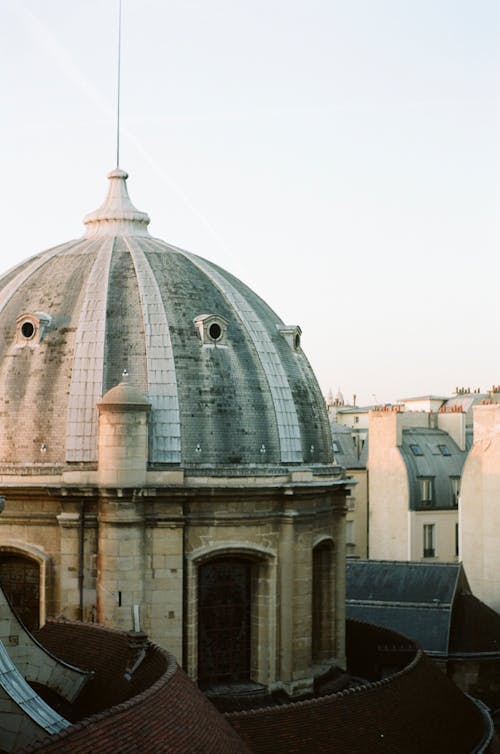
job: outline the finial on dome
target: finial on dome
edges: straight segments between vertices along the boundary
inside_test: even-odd
[[[110,181],[108,194],[103,204],[96,210],[86,215],[84,221],[86,228],[85,238],[121,235],[150,236],[147,227],[151,219],[147,214],[136,209],[132,203],[128,194],[126,181],[128,174],[118,166],[107,175]]]

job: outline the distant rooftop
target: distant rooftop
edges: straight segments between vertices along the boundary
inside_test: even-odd
[[[338,408],[337,412],[342,414],[349,413],[367,413],[374,407],[370,405],[371,406],[365,406],[361,407],[355,406],[346,406]]]
[[[428,394],[430,395],[415,396],[398,399],[397,403],[402,403],[411,401],[424,400],[431,400],[435,401],[437,400],[444,401],[448,400],[449,396],[443,396]]]

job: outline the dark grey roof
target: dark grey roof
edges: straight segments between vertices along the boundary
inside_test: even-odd
[[[433,484],[432,507],[437,508],[451,508],[455,506],[452,498],[450,478],[460,478],[467,453],[459,448],[449,434],[442,430],[418,427],[403,429],[401,452],[406,464],[408,472],[410,499],[410,509],[416,509],[420,507],[420,478],[432,478]]]
[[[446,654],[448,650],[453,601],[458,588],[466,591],[468,586],[461,564],[425,563],[393,561],[348,560],[346,566],[346,609],[348,618],[366,621],[392,629],[415,640],[429,653]]]
[[[332,441],[335,463],[339,464],[347,469],[352,468],[357,468],[359,464],[352,434],[352,429],[344,425],[333,422],[330,425],[331,429]]]
[[[366,430],[362,430],[364,435],[362,447],[358,458],[356,441],[356,437],[359,433],[359,429],[351,427],[332,421],[330,424],[334,457],[335,463],[340,465],[347,469],[361,469],[366,468],[368,456],[368,435]]]

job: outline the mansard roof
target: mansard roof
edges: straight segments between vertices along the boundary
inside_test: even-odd
[[[408,471],[408,475],[410,498],[410,508],[415,509],[419,507],[421,502],[420,489],[420,479],[425,478],[432,479],[433,489],[433,495],[430,503],[432,508],[451,508],[456,506],[451,493],[450,478],[460,478],[467,453],[461,450],[448,433],[439,429],[420,427],[403,428],[402,441],[400,449]]]

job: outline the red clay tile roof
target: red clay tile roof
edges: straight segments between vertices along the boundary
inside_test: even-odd
[[[469,754],[483,738],[483,720],[480,712],[470,699],[464,696],[453,683],[442,674],[423,653],[419,652],[413,664],[405,671],[384,681],[321,698],[280,707],[241,713],[231,713],[225,716],[256,754],[308,754],[326,752],[347,754]]]
[[[403,670],[382,680],[349,689],[335,694],[284,706],[227,714],[226,718],[256,754],[366,754],[470,754],[487,734],[487,724],[480,709],[454,685],[434,664],[426,655],[414,648],[413,659]],[[410,649],[408,640],[386,629],[348,621],[348,631],[365,644],[367,661],[373,655],[371,666],[375,667],[375,654],[378,650],[383,656],[391,644],[396,655],[399,646],[405,655]]]
[[[117,705],[88,717],[67,730],[26,751],[61,752],[75,754],[214,754],[314,754],[439,754],[469,754],[483,741],[487,727],[482,713],[423,653],[412,648],[407,639],[385,629],[348,621],[349,645],[354,652],[358,643],[363,645],[367,665],[375,672],[379,658],[386,656],[388,647],[403,658],[413,656],[413,660],[402,670],[384,679],[319,698],[270,708],[220,715],[165,651],[152,645],[134,680],[135,689],[131,689],[122,678],[128,659],[126,634],[85,624],[50,623],[40,632],[39,637],[47,647],[64,659],[96,671],[95,678],[87,688],[86,706],[99,707],[115,694],[122,699],[128,687],[129,698]]]
[[[115,693],[119,703],[82,720],[61,733],[24,750],[28,752],[61,752],[75,754],[160,754],[164,752],[170,754],[250,754],[247,747],[232,728],[178,666],[173,657],[164,650],[154,645],[150,645],[146,659],[139,668],[133,685],[126,695],[127,683],[122,677],[129,658],[126,634],[87,624],[50,622],[38,633],[38,639],[55,654],[77,665],[95,670],[96,676],[85,690],[84,707],[102,708],[103,703],[108,703]],[[88,697],[93,694],[94,702]]]

